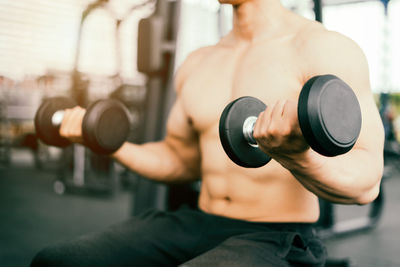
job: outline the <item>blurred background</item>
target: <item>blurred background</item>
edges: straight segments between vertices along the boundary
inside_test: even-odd
[[[199,47],[215,43],[231,29],[232,11],[230,6],[219,5],[217,0],[57,0],[0,0],[0,266],[27,266],[34,255],[44,246],[104,228],[150,208],[173,210],[183,205],[196,206],[197,183],[183,186],[166,186],[150,182],[127,170],[107,157],[98,155],[78,145],[62,149],[45,145],[36,138],[33,119],[42,100],[55,96],[71,96],[83,107],[98,99],[109,98],[118,99],[127,107],[132,119],[129,140],[138,143],[162,139],[165,131],[165,120],[174,98],[173,79],[175,71],[190,52]],[[365,52],[369,63],[371,84],[385,128],[385,171],[380,195],[374,203],[362,207],[334,205],[321,201],[321,218],[318,224],[319,233],[327,245],[330,259],[351,266],[400,266],[398,242],[400,234],[399,198],[400,182],[400,151],[398,143],[400,136],[400,33],[400,0],[281,0],[288,8],[310,19],[321,21],[328,29],[345,34],[357,42]]]

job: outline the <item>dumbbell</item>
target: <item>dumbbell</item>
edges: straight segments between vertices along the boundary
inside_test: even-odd
[[[107,99],[96,101],[89,106],[85,113],[82,124],[82,134],[85,144],[94,152],[100,154],[109,154],[115,152],[126,140],[129,134],[130,122],[128,112],[125,106],[117,100]],[[72,143],[58,133],[64,116],[64,110],[75,107],[77,105],[75,101],[70,98],[64,97],[55,97],[44,100],[35,115],[34,121],[37,137],[48,145],[60,147],[66,147]]]
[[[327,74],[329,75],[314,76],[305,83],[300,93],[297,110],[299,123],[302,133],[306,141],[313,150],[325,156],[331,157],[343,154],[349,151],[354,145],[360,133],[362,120],[360,107],[356,96],[353,91],[346,83],[336,76]],[[228,104],[223,111],[220,119],[219,128],[220,140],[225,151],[231,160],[240,166],[250,168],[255,168],[263,166],[269,162],[271,158],[259,148],[256,141],[253,136],[254,125],[259,114],[266,109],[266,105],[261,101],[253,97],[246,96],[237,99]]]

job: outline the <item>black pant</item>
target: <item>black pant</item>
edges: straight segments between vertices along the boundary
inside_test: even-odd
[[[226,218],[212,215],[199,211],[184,209],[176,212],[166,212],[152,211],[133,218],[126,222],[112,227],[103,232],[90,234],[75,240],[61,243],[43,250],[33,259],[32,266],[174,266],[180,265],[185,266],[323,266],[325,259],[326,252],[320,241],[314,236],[311,224],[291,223],[256,223]]]

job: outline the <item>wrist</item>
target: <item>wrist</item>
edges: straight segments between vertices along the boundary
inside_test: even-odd
[[[322,156],[310,148],[309,148],[304,151],[287,155],[283,158],[277,160],[281,165],[290,171],[296,173],[306,173],[313,172],[313,170],[321,168],[325,161],[325,157]]]
[[[122,147],[119,147],[116,151],[109,155],[113,158],[113,159],[118,160],[122,157],[123,152],[123,148],[126,146],[127,142],[125,142],[125,143],[120,146]]]

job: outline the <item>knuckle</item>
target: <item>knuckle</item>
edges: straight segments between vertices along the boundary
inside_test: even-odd
[[[69,129],[68,128],[65,132],[66,137],[71,137],[71,130]]]
[[[262,133],[258,131],[254,133],[253,134],[254,139],[259,140],[263,139],[264,136],[261,134]]]
[[[253,137],[257,139],[259,135],[258,132],[258,128],[256,127],[254,127],[252,134]]]
[[[253,130],[253,136],[255,139],[259,139],[261,137],[260,132],[258,125],[255,125],[254,129]]]
[[[264,137],[263,131],[259,128],[261,127],[257,127],[254,129],[253,136],[257,141],[261,141]]]
[[[282,127],[281,131],[281,135],[284,137],[288,137],[292,135],[291,134],[292,132],[290,127]]]
[[[266,132],[267,135],[273,138],[279,136],[280,133],[278,128],[275,126],[274,125],[270,125],[270,126]]]
[[[79,129],[74,129],[73,136],[78,137],[80,136],[80,132]]]
[[[60,131],[59,131],[61,136],[66,137],[70,136],[69,135],[69,132],[65,129],[60,129]]]

